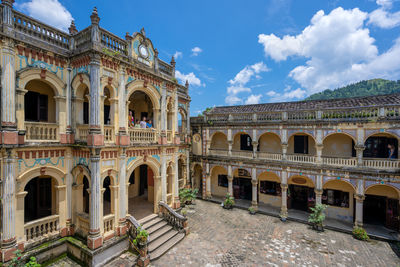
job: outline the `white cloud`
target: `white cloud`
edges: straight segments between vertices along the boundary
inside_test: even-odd
[[[394,13],[390,13],[389,10],[391,9],[392,5],[392,1],[390,0],[377,0],[376,2],[380,7],[369,14],[368,24],[371,24],[377,26],[381,28],[388,29],[400,26],[400,11]]]
[[[192,56],[198,56],[203,50],[199,47],[195,46],[197,47],[195,47],[191,49],[192,53]]]
[[[182,58],[183,57],[183,53],[179,51],[176,51],[173,56],[174,56],[175,59]]]
[[[225,102],[232,105],[237,104],[244,102],[237,95],[244,92],[251,93],[251,89],[245,85],[254,77],[258,79],[262,78],[258,74],[265,72],[270,70],[267,67],[264,62],[259,62],[252,65],[248,65],[243,68],[240,72],[236,74],[234,78],[228,81],[230,85],[227,88],[227,92],[228,96],[225,98]],[[249,101],[260,101],[261,95],[259,97],[255,95],[252,95],[247,98],[246,103]]]
[[[261,94],[257,95],[251,94],[253,95],[248,96],[247,101],[246,99],[245,104],[257,104],[259,103],[262,96]]]
[[[368,18],[368,13],[361,11],[357,8],[346,10],[340,7],[327,14],[320,10],[313,17],[310,24],[299,34],[295,36],[286,35],[282,39],[272,34],[268,35],[264,34],[259,34],[259,41],[264,47],[265,55],[277,61],[282,61],[292,56],[302,57],[307,60],[304,65],[300,65],[291,70],[289,76],[299,83],[306,91],[307,95],[329,88],[335,88],[356,81],[378,77],[390,79],[397,79],[400,74],[400,66],[398,62],[400,47],[400,40],[395,41],[394,45],[386,52],[379,54],[378,49],[374,43],[375,39],[371,37],[369,29],[365,27],[365,22]],[[301,91],[297,91],[298,96]]]
[[[21,10],[26,13],[30,16],[42,21],[48,24],[64,31],[68,31],[68,28],[73,18],[70,12],[57,0],[32,0],[20,4],[16,4],[16,8]]]
[[[183,84],[185,84],[187,80],[188,81],[190,85],[195,86],[205,86],[205,84],[201,82],[201,80],[197,77],[196,76],[193,72],[187,73],[189,74],[184,74],[182,73],[178,70],[176,70],[175,75],[178,80]]]
[[[272,90],[266,93],[266,94],[269,98],[269,102],[280,102],[296,100],[300,100],[307,96],[307,92],[304,90],[300,88],[294,89],[296,90],[291,90],[291,88],[290,87],[286,87],[283,94],[272,91]]]

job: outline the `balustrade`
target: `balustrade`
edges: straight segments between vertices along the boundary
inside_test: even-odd
[[[364,157],[363,162],[364,167],[376,169],[382,169],[386,170],[391,169],[400,169],[400,160],[398,159],[387,159],[365,158]]]
[[[130,128],[129,130],[130,140],[132,144],[150,143],[156,143],[157,141],[157,132],[155,129],[149,128]]]
[[[113,143],[114,141],[114,135],[115,137],[114,130],[114,126],[112,125],[105,125],[104,128],[104,139],[105,143]]]
[[[101,40],[101,44],[107,48],[116,52],[116,54],[120,54],[124,55],[128,54],[126,49],[127,45],[126,41],[111,33],[104,29],[100,28]]]
[[[89,133],[89,125],[85,124],[87,125],[78,125],[77,128],[77,132],[76,130],[77,135],[76,136],[76,140],[78,140],[82,142],[86,142],[87,141],[87,137]]]
[[[169,76],[172,76],[172,70],[173,72],[172,66],[160,59],[158,59],[159,66],[159,70],[160,72]]]
[[[282,154],[276,153],[260,152],[256,153],[258,154],[258,158],[262,159],[275,160],[282,160]]]
[[[288,154],[287,156],[287,160],[290,161],[304,163],[315,163],[316,159],[316,157],[307,155],[295,154]]]
[[[379,116],[379,108],[365,108],[363,109],[355,109],[333,110],[323,110],[322,119],[325,120],[352,120],[367,119],[378,118]]]
[[[240,122],[238,121],[243,122],[251,122],[253,120],[252,113],[241,113],[237,114],[232,114],[231,119],[231,121]]]
[[[340,166],[353,167],[357,166],[357,159],[355,158],[350,158],[332,157],[324,157],[322,158],[323,164],[334,166]]]
[[[34,122],[25,122],[26,133],[25,138],[26,141],[57,141],[59,140],[58,133],[58,124],[54,123]]]
[[[51,236],[52,235],[58,235],[59,233],[59,215],[52,215],[40,219],[29,222],[24,225],[24,229],[26,241],[34,241]]]
[[[179,214],[171,208],[165,203],[161,201],[159,203],[159,210],[162,217],[171,225],[176,229],[181,230],[185,230],[187,226],[187,218],[180,214]]]
[[[209,149],[209,154],[213,156],[228,156],[228,150],[226,149]]]
[[[253,152],[251,151],[234,150],[233,150],[232,151],[232,156],[236,157],[253,158]]]
[[[115,218],[114,214],[110,214],[103,217],[103,221],[104,233],[106,234],[114,231],[114,218]]]
[[[166,134],[167,136],[167,141],[168,143],[172,143],[172,131],[171,130],[167,130]]]

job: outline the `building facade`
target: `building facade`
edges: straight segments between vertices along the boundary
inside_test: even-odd
[[[199,189],[203,197],[221,200],[228,193],[236,198],[238,203],[243,203],[279,216],[284,219],[291,215],[306,214],[315,204],[322,203],[330,205],[326,210],[327,218],[349,225],[376,224],[399,231],[400,164],[398,147],[400,135],[400,94],[358,98],[278,103],[224,107],[215,107],[204,116],[191,118],[193,144],[191,161],[192,185]]]
[[[190,98],[188,94],[188,83],[184,86],[178,84],[175,78],[175,60],[167,63],[158,58],[158,52],[144,30],[121,38],[100,27],[100,19],[96,7],[90,17],[91,24],[79,32],[72,21],[68,34],[60,31],[13,9],[13,0],[3,0],[0,6],[1,16],[1,153],[1,251],[2,261],[10,260],[15,250],[31,248],[47,240],[77,233],[86,238],[88,247],[93,250],[101,247],[104,241],[112,237],[125,234],[127,229],[126,214],[136,214],[131,204],[132,200],[140,196],[150,203],[150,212],[157,212],[159,200],[175,208],[179,206],[178,190],[185,185],[189,172],[188,158]],[[151,125],[146,128],[137,125],[145,117]]]

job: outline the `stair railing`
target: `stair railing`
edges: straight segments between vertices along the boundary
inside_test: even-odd
[[[159,212],[162,218],[164,219],[171,225],[179,231],[181,232],[185,232],[185,234],[188,234],[187,218],[173,210],[169,205],[164,202],[160,201],[159,204]]]

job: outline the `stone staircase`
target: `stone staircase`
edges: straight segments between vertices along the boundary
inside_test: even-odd
[[[179,242],[185,237],[185,233],[177,231],[168,223],[166,219],[160,217],[156,214],[152,214],[138,221],[143,228],[147,230],[149,234],[148,251],[149,256],[151,261],[156,259],[160,257],[164,254],[171,248]]]

